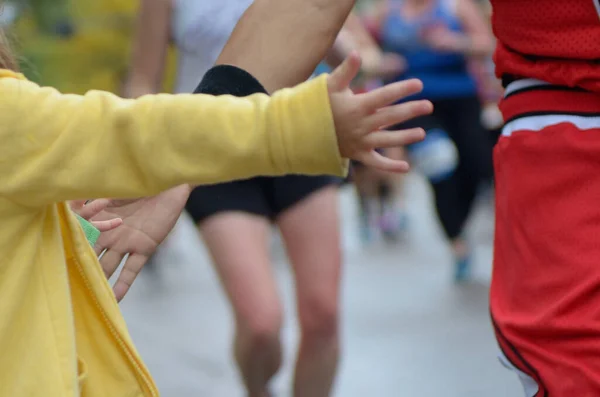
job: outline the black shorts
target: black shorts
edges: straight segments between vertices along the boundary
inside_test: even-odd
[[[321,188],[341,182],[338,178],[326,176],[313,176],[290,175],[279,177],[260,177],[213,185],[200,186],[194,189],[190,196],[185,208],[197,224],[210,216],[221,212],[234,211],[239,211],[262,216],[273,220],[284,211]]]
[[[197,224],[212,215],[227,211],[241,211],[274,219],[280,214],[312,193],[326,186],[341,182],[338,178],[327,176],[311,176],[290,175],[278,177],[260,177],[218,184],[200,186],[194,189],[186,204],[186,209]],[[227,94],[242,97],[258,92],[267,93],[263,86],[251,75],[243,70],[233,66],[219,65],[209,70],[203,78],[195,92],[204,94],[215,95]]]

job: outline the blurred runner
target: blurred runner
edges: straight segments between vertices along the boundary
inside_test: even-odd
[[[280,335],[282,310],[269,259],[268,243],[273,222],[280,229],[295,276],[301,337],[294,380],[294,396],[311,397],[328,396],[333,386],[339,356],[339,296],[341,265],[337,187],[338,181],[330,177],[290,175],[276,178],[257,178],[195,188],[188,201],[186,209],[196,223],[209,250],[234,312],[236,323],[234,354],[249,396],[269,396],[268,384],[281,365]],[[137,51],[128,87],[130,96],[138,96],[152,91],[160,82],[170,25],[180,54],[177,81],[177,92],[193,92],[202,75],[213,66],[239,19],[250,4],[252,0],[177,0],[168,8],[161,2],[146,0],[142,2],[143,26],[137,33],[138,48],[148,48],[147,52]],[[158,42],[165,48],[155,48]]]
[[[391,241],[395,241],[406,234],[408,221],[402,190],[404,179],[403,175],[381,172],[364,166],[359,162],[353,162],[352,177],[359,201],[359,218],[360,236],[363,242],[368,243],[380,235]],[[363,58],[363,74],[354,84],[354,92],[367,92],[382,85],[381,79],[395,76],[404,71],[406,67],[406,62],[402,56],[394,53],[383,53],[377,43],[357,15],[351,14],[347,21],[334,46],[334,50],[346,48],[346,52],[351,48],[359,49]],[[406,158],[404,148],[398,147],[384,150],[386,156],[398,159]],[[338,56],[336,61],[335,57],[329,56],[328,61],[333,65],[338,64],[342,57]]]
[[[427,177],[434,191],[437,215],[451,244],[455,267],[454,275],[456,282],[469,278],[471,263],[471,249],[464,233],[464,227],[473,207],[474,201],[482,182],[489,182],[492,178],[491,142],[481,122],[482,111],[476,82],[469,70],[469,58],[489,56],[493,48],[493,40],[489,27],[477,5],[471,0],[383,0],[374,9],[371,23],[384,50],[396,52],[405,57],[408,66],[406,71],[390,81],[414,77],[421,79],[425,88],[419,96],[434,101],[434,114],[413,120],[401,127],[418,126],[425,128],[428,134],[424,142],[409,147],[409,155],[415,168],[419,170]]]

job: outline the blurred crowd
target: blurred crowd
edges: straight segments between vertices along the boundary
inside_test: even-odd
[[[464,236],[464,227],[471,213],[475,199],[480,194],[491,198],[492,180],[492,148],[499,135],[502,119],[497,104],[502,94],[502,88],[493,71],[492,53],[494,45],[489,22],[490,7],[488,1],[460,3],[451,1],[406,0],[402,1],[364,1],[357,7],[356,14],[348,22],[338,41],[344,40],[343,33],[354,32],[354,37],[369,36],[355,41],[354,45],[365,49],[363,56],[369,67],[362,78],[355,82],[355,89],[364,92],[374,87],[402,79],[417,78],[424,82],[424,90],[420,97],[432,100],[434,104],[434,113],[397,128],[418,127],[425,128],[427,135],[425,141],[402,149],[396,149],[387,155],[408,158],[416,171],[429,181],[435,196],[435,211],[453,249],[457,281],[469,276],[471,250]],[[353,170],[353,180],[361,205],[361,236],[367,243],[377,234],[393,240],[408,232],[409,223],[403,198],[403,179],[393,175],[382,174],[356,164]],[[376,44],[381,54],[374,56],[369,44]],[[465,9],[464,3],[473,5],[473,9]]]

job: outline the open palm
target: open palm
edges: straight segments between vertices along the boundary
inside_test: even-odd
[[[190,194],[190,187],[186,184],[164,192],[156,196],[134,200],[112,200],[108,206],[92,220],[105,220],[119,218],[123,220],[122,225],[117,228],[101,234],[94,248],[98,255],[102,254],[100,261],[107,278],[111,277],[125,256],[129,255],[114,287],[115,297],[120,301],[125,295],[144,265],[156,250],[158,246],[168,235],[176,223]]]

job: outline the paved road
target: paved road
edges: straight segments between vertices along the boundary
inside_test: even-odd
[[[522,392],[516,378],[498,363],[488,315],[488,289],[491,255],[491,215],[482,205],[470,228],[470,234],[476,245],[476,279],[472,284],[460,287],[452,285],[447,248],[430,210],[430,195],[425,185],[417,177],[410,177],[407,188],[411,217],[411,235],[405,244],[391,247],[380,243],[363,248],[356,239],[356,206],[351,190],[341,192],[344,242],[346,256],[343,298],[344,356],[336,388],[335,397],[391,397],[404,396],[435,397],[492,397],[521,396]],[[229,340],[232,333],[232,319],[205,252],[188,220],[183,218],[161,255],[160,278],[144,273],[122,306],[133,337],[156,379],[164,397],[212,396],[219,397],[242,397],[243,393],[230,357]],[[275,269],[288,315],[284,326],[285,366],[273,384],[278,397],[290,397],[289,386],[297,337],[290,275],[281,249],[275,238],[273,246]]]

